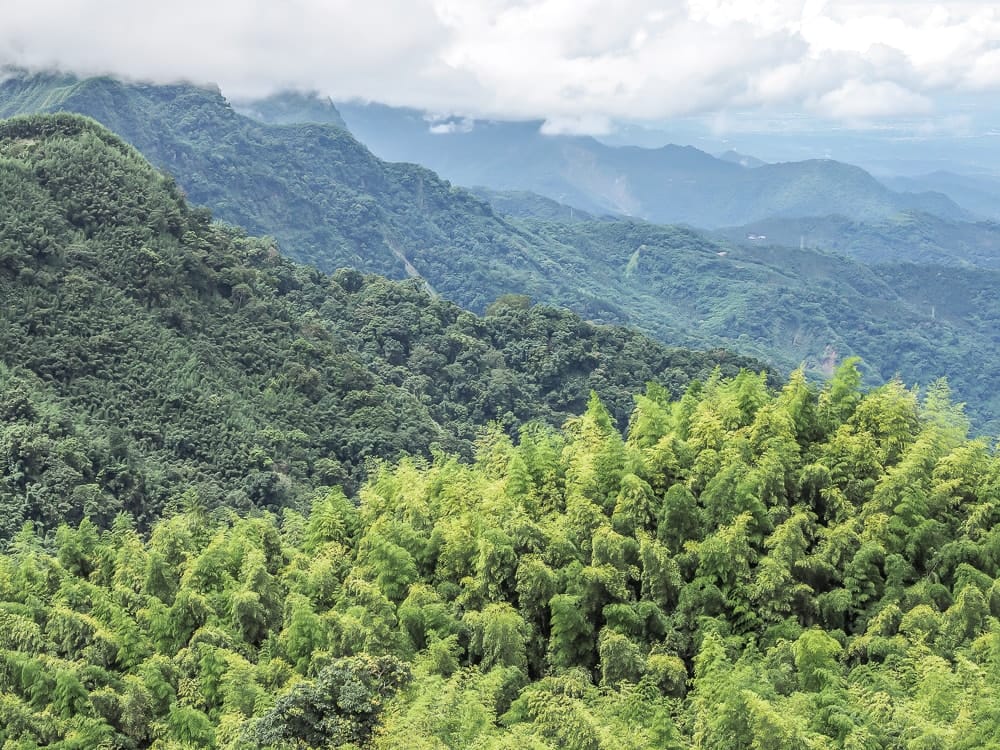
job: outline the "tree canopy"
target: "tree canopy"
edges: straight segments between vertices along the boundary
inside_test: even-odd
[[[60,527],[48,543],[26,526],[0,563],[0,738],[11,747],[531,748],[979,748],[1000,740],[1000,545],[1000,462],[986,442],[967,438],[968,424],[942,383],[920,394],[893,383],[864,394],[851,361],[823,389],[808,384],[798,371],[776,392],[751,371],[729,379],[714,375],[676,399],[656,385],[637,398],[629,428],[621,434],[597,396],[559,430],[533,422],[514,440],[497,427],[482,432],[472,462],[444,453],[382,465],[364,484],[357,506],[336,489],[315,494],[310,510],[250,513],[193,506],[168,513],[144,538],[122,514],[103,532],[89,519]]]

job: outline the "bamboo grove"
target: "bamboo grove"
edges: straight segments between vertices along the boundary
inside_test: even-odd
[[[336,488],[317,491],[310,510],[250,513],[208,508],[193,490],[179,495],[146,537],[123,514],[106,531],[85,520],[45,541],[27,525],[0,560],[0,746],[7,748],[603,748],[979,748],[1000,743],[1000,463],[987,442],[968,438],[965,418],[941,382],[919,393],[894,382],[865,393],[854,361],[847,361],[822,389],[795,372],[776,392],[754,373],[696,383],[679,399],[654,385],[638,396],[624,437],[598,398],[559,430],[532,422],[513,440],[497,427],[482,432],[472,462],[445,453],[378,466],[352,501]]]

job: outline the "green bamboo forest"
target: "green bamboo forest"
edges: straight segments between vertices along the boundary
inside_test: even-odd
[[[2,750],[391,749],[763,750],[768,748],[921,750],[1000,747],[1000,461],[992,439],[977,434],[944,378],[916,388],[895,378],[871,387],[857,357],[843,358],[825,381],[729,351],[681,349],[514,294],[501,295],[477,315],[437,296],[419,280],[395,281],[345,268],[329,274],[284,258],[275,240],[218,223],[126,142],[91,119],[62,113],[0,120],[0,706]]]

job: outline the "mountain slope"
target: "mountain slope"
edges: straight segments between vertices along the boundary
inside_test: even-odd
[[[382,163],[342,128],[330,124],[264,125],[236,113],[218,92],[186,85],[148,86],[100,78],[82,80],[41,75],[12,78],[0,84],[0,115],[61,110],[92,116],[138,148],[151,162],[175,175],[193,203],[210,206],[218,217],[257,234],[274,236],[288,255],[324,270],[351,267],[396,278],[419,275],[445,296],[471,309],[482,310],[502,293],[513,291],[555,300],[566,287],[557,270],[544,267],[544,251],[468,192],[455,189],[427,170],[414,165]]]
[[[0,392],[0,540],[8,539],[29,518],[44,528],[88,514],[106,524],[121,510],[147,523],[184,490],[195,487],[205,504],[246,508],[302,505],[314,486],[335,483],[353,487],[373,459],[427,454],[434,445],[469,455],[478,430],[491,419],[513,429],[533,418],[558,423],[583,406],[591,388],[602,394],[622,421],[632,407],[631,392],[652,379],[676,391],[720,364],[729,372],[762,365],[721,352],[709,355],[667,348],[630,331],[591,326],[569,312],[527,305],[520,297],[500,301],[484,319],[431,296],[416,282],[399,283],[346,270],[332,277],[282,258],[271,240],[258,240],[211,222],[207,211],[188,207],[176,185],[105,128],[78,116],[60,115],[0,121]]]
[[[499,190],[529,190],[593,213],[621,213],[660,223],[686,223],[706,228],[748,223],[775,216],[807,216],[837,213],[856,219],[884,218],[902,210],[923,210],[949,218],[963,218],[964,211],[941,193],[895,193],[860,168],[829,160],[761,164],[750,170],[730,158],[716,158],[695,148],[670,145],[655,149],[608,146],[588,137],[542,135],[539,123],[475,122],[454,119],[436,123],[433,133],[426,113],[377,105],[343,101],[337,105],[352,132],[383,158],[421,162],[458,184],[484,186]]]

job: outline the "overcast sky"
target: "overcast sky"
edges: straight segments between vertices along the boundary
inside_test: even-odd
[[[105,73],[158,81],[181,79],[217,83],[230,98],[260,95],[285,87],[316,90],[340,99],[355,97],[473,116],[545,119],[551,131],[603,132],[617,120],[660,122],[673,117],[699,115],[725,122],[730,113],[755,112],[770,118],[800,114],[863,128],[898,119],[961,131],[980,102],[985,105],[1000,93],[1000,11],[994,2],[859,2],[852,0],[692,0],[668,2],[645,0],[163,0],[5,0],[0,27],[0,63],[36,68],[55,67],[82,74]]]

